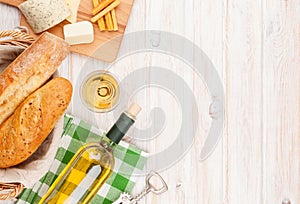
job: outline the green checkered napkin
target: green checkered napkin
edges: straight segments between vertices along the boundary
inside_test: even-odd
[[[79,119],[69,115],[65,115],[64,120],[64,129],[60,144],[54,160],[48,172],[30,189],[25,189],[16,203],[38,203],[42,196],[46,193],[48,189],[77,151],[84,143],[91,142],[99,142],[102,134],[100,130]],[[134,186],[136,177],[135,175],[139,174],[142,170],[147,160],[147,154],[133,145],[121,141],[119,145],[114,150],[115,162],[115,166],[112,174],[105,184],[101,188],[97,195],[93,200],[92,203],[102,204],[110,204],[118,198],[121,192],[131,192]]]

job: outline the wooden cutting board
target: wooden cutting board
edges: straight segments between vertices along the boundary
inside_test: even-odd
[[[96,23],[94,23],[94,31],[95,39],[93,43],[81,45],[71,45],[71,51],[77,53],[95,58],[101,60],[108,62],[111,62],[117,57],[120,45],[127,23],[130,13],[132,6],[134,0],[120,0],[120,5],[116,9],[116,14],[118,22],[119,30],[110,32],[106,31],[100,31]],[[81,0],[79,8],[77,17],[77,21],[90,20],[92,16],[91,11],[93,7],[92,0]],[[47,31],[60,37],[63,38],[63,26],[69,23],[65,20]],[[0,0],[0,2],[16,7],[20,4],[26,0]],[[20,24],[29,28],[30,34],[36,37],[38,36],[33,33],[24,16],[22,15]]]

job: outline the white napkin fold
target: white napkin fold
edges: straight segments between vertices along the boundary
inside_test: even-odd
[[[64,116],[62,116],[52,131],[47,138],[35,153],[29,158],[24,162],[14,167],[9,168],[5,169],[0,169],[0,182],[19,182],[23,184],[26,188],[30,188],[49,170],[58,148],[63,130]]]
[[[25,50],[24,48],[16,46],[0,45],[0,73],[20,54]]]

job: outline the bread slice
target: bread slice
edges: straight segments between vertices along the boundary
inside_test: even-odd
[[[71,99],[72,93],[72,85],[67,79],[61,78],[54,78],[24,100],[11,116],[4,122],[0,126],[0,168],[5,168],[13,166],[25,161],[28,157],[34,153],[46,138],[53,128],[58,120],[64,113]]]
[[[0,75],[0,124],[12,114],[17,107],[23,100],[46,82],[53,74],[66,56],[69,50],[69,45],[62,39],[46,32],[39,37],[35,42],[12,62]]]

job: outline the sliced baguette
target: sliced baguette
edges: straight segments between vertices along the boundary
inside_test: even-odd
[[[24,100],[11,116],[4,122],[0,126],[0,168],[5,168],[13,166],[25,161],[28,157],[34,153],[46,138],[53,128],[58,120],[64,113],[71,99],[72,93],[72,85],[67,79],[61,78],[54,78],[47,83]]]
[[[69,50],[69,45],[62,39],[46,32],[39,37],[35,42],[12,62],[0,75],[0,124],[12,114],[17,107],[23,100],[46,82],[56,70],[66,56]]]

